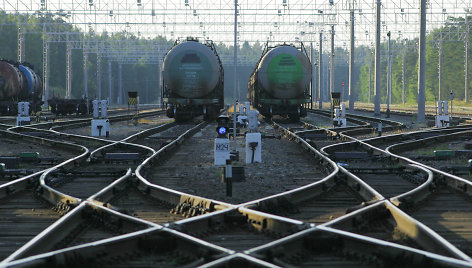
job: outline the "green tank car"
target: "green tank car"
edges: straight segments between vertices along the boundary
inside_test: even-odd
[[[267,117],[274,115],[288,116],[297,120],[300,116],[306,116],[305,105],[311,101],[310,89],[311,77],[311,64],[302,45],[300,49],[290,45],[281,45],[274,47],[266,47],[263,54],[251,76],[248,85],[248,99],[257,110],[263,115]]]
[[[163,103],[167,108],[167,116],[179,119],[186,119],[203,114],[206,119],[213,119],[219,114],[219,110],[223,107],[223,81],[224,71],[220,59],[212,42],[199,43],[197,39],[189,38],[184,41],[178,40],[165,56],[162,70],[163,84]]]

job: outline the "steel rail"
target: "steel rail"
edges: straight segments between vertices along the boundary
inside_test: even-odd
[[[86,201],[84,201],[67,214],[55,222],[23,246],[1,262],[0,264],[5,264],[12,261],[49,251],[54,249],[55,245],[66,238],[71,232],[75,228],[84,221],[84,214],[91,213],[95,213],[109,221],[119,223],[120,228],[124,229],[139,226],[143,229],[147,229],[153,227],[159,227],[159,225],[147,222],[140,219],[123,214],[102,206],[97,206],[96,204]]]
[[[324,226],[317,226],[281,239],[247,251],[244,253],[279,266],[286,267],[291,265],[284,260],[292,256],[296,257],[300,252],[299,248],[309,250],[311,254],[331,252],[334,256],[339,250],[341,245],[348,245],[349,247],[344,254],[352,254],[345,257],[347,258],[368,261],[379,261],[385,265],[400,264],[411,266],[435,265],[449,267],[472,267],[472,264],[469,262],[404,246],[398,244],[356,234]]]
[[[151,196],[163,201],[176,205],[176,210],[181,210],[183,209],[192,211],[198,215],[201,213],[206,213],[227,208],[228,207],[233,207],[233,205],[222,202],[185,193],[150,183],[145,177],[146,173],[145,168],[151,165],[158,163],[163,156],[170,153],[174,150],[188,138],[190,137],[207,125],[207,122],[202,122],[184,133],[149,157],[140,165],[136,168],[136,176],[140,181],[139,188],[146,192],[148,192]]]

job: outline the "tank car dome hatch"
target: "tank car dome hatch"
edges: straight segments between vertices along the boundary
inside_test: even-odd
[[[213,91],[219,82],[221,73],[218,59],[214,52],[207,46],[195,41],[188,41],[179,44],[170,50],[164,58],[163,69],[163,76],[167,89],[174,94],[187,98],[198,98],[207,95]]]
[[[309,85],[311,78],[311,65],[307,56],[295,47],[286,45],[282,45],[272,49],[265,54],[259,64],[258,69],[258,79],[265,91],[276,98],[285,99],[295,98],[303,96],[305,90]]]

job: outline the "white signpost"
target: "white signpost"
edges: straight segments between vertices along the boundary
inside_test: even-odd
[[[18,105],[18,111],[17,122],[17,126],[28,125],[30,124],[31,118],[30,120],[29,109],[29,102],[19,102]]]
[[[100,100],[95,100],[91,103],[93,103],[93,117],[94,117],[91,121],[91,135],[94,136],[104,136],[109,137],[110,133],[110,122],[108,118],[107,120],[107,107],[108,103],[106,100],[98,101]]]
[[[262,137],[260,132],[258,132],[259,123],[258,120],[258,111],[251,110],[247,110],[248,120],[248,133],[246,133],[246,141],[245,146],[246,160],[246,164],[258,162],[262,162]]]
[[[448,127],[450,126],[450,117],[448,113],[448,101],[438,101],[437,105],[437,114],[435,118],[435,125],[437,128]]]
[[[346,111],[345,104],[341,104],[341,109],[335,108],[334,111],[335,116],[333,120],[334,124],[334,127],[346,127],[347,125],[345,114],[345,109]]]
[[[246,133],[246,144],[245,149],[246,157],[246,161],[247,165],[249,163],[262,162],[262,156],[261,158],[262,148],[262,144],[261,133],[257,132],[253,132],[255,133]]]
[[[258,116],[259,112],[258,111],[254,111],[250,110],[251,111],[247,111],[248,129],[248,131],[257,131],[258,127],[259,127]]]
[[[214,164],[217,165],[226,165],[226,160],[230,159],[230,142],[228,138],[217,138],[215,139],[214,148]]]

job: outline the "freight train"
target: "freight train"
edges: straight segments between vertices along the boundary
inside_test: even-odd
[[[167,107],[167,116],[179,120],[186,120],[199,115],[204,115],[205,120],[211,120],[217,117],[224,105],[224,72],[222,64],[215,47],[212,41],[207,40],[203,43],[193,38],[188,38],[184,40],[177,40],[174,45],[167,53],[164,58],[162,70],[162,101],[164,106]]]
[[[267,43],[261,57],[250,77],[248,84],[247,98],[251,103],[260,113],[266,117],[271,117],[275,115],[287,116],[296,121],[301,117],[307,116],[306,107],[311,101],[311,97],[310,84],[312,75],[310,62],[303,44],[298,48],[292,45],[285,44],[273,47],[272,48]]]
[[[16,115],[18,112],[18,102],[29,102],[30,104],[29,110],[33,113],[41,111],[43,86],[40,76],[35,72],[33,66],[27,63],[19,63],[7,60],[0,60],[0,115]],[[58,115],[77,114],[89,114],[91,111],[87,112],[87,103],[85,99],[67,99],[54,98],[47,100],[52,112]]]
[[[32,66],[26,63],[21,63],[5,60],[0,60],[0,115],[16,115],[18,112],[18,102],[29,102],[30,106],[29,110],[34,113],[41,110],[42,100],[41,102],[42,92],[42,81],[38,74],[35,73]]]

